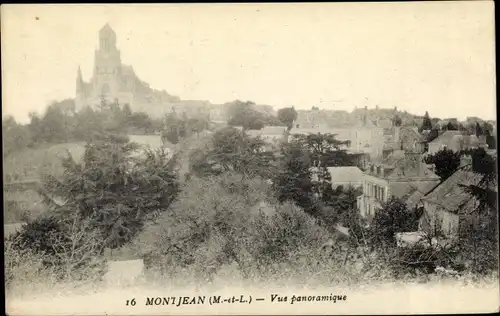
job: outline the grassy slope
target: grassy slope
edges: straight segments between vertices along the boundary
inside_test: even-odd
[[[42,173],[47,172],[53,172],[58,173],[62,172],[62,168],[59,157],[61,157],[65,154],[67,149],[71,153],[76,161],[80,160],[84,152],[84,142],[76,142],[74,143],[68,143],[53,145],[46,145],[35,148],[30,148],[17,152],[13,153],[4,159],[4,177],[10,178],[15,181],[20,181],[28,179],[39,179]]]

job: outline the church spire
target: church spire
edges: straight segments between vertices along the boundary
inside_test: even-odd
[[[78,67],[76,83],[76,88],[77,92],[79,92],[83,90],[83,82],[81,70],[80,65]]]

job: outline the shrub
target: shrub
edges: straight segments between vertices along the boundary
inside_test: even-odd
[[[169,275],[177,273],[172,267],[195,269],[198,280],[210,279],[221,266],[235,262],[243,275],[248,277],[262,266],[277,262],[286,257],[287,253],[301,246],[317,247],[328,239],[328,233],[317,225],[315,220],[296,207],[289,204],[277,207],[264,204],[260,207],[260,202],[268,200],[267,194],[262,187],[264,181],[257,179],[246,179],[242,182],[238,175],[225,175],[200,179],[193,178],[185,186],[170,211],[161,215],[156,224],[149,226],[135,242],[145,251],[148,266],[156,266],[158,272]]]
[[[84,156],[83,163],[76,163],[70,155],[63,160],[65,171],[61,179],[50,175],[44,182],[45,196],[58,196],[64,203],[55,203],[55,212],[62,218],[75,213],[83,219],[88,219],[91,227],[98,230],[107,247],[116,248],[121,246],[132,239],[141,228],[145,220],[166,210],[175,197],[178,189],[175,161],[163,150],[140,150],[137,144],[129,143],[127,138],[108,135],[87,144]]]

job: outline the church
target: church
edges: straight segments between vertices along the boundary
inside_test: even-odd
[[[172,111],[181,101],[178,97],[170,95],[164,90],[160,91],[150,88],[148,84],[139,79],[131,66],[123,64],[121,60],[120,50],[116,47],[116,34],[107,23],[99,32],[99,47],[95,50],[93,74],[89,82],[85,82],[82,77],[81,69],[79,68],[77,73],[75,107],[77,112],[86,106],[94,108],[100,104],[102,99],[104,99],[109,102],[117,102],[121,105],[128,104],[133,112],[144,112],[153,117],[159,118]]]

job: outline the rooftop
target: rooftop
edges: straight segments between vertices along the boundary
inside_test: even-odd
[[[362,170],[357,167],[347,166],[349,167],[327,167],[328,171],[331,175],[332,183],[359,183],[363,181],[364,174]]]
[[[484,176],[473,172],[467,167],[463,167],[457,171],[447,179],[440,184],[432,191],[422,198],[422,200],[436,204],[441,206],[450,212],[457,213],[467,205],[474,203],[474,198],[460,185],[478,185]]]
[[[463,134],[459,131],[446,131],[429,143],[431,144],[436,143],[445,144],[449,144],[455,135],[459,135]]]

